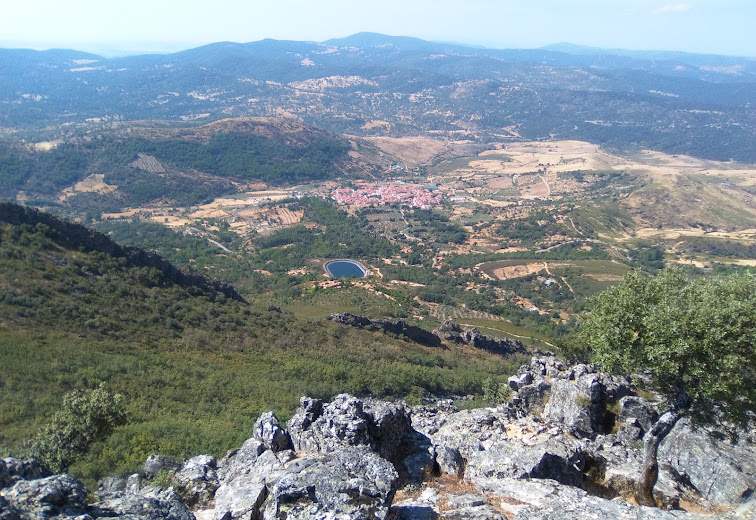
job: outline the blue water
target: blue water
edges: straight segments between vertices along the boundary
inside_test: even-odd
[[[366,276],[366,272],[357,262],[350,260],[337,260],[326,263],[325,268],[330,275],[336,278],[361,278]]]

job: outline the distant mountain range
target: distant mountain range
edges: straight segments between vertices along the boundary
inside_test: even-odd
[[[0,127],[54,137],[99,125],[139,119],[156,119],[184,122],[242,116],[294,116],[331,131],[361,135],[435,135],[476,140],[575,138],[621,148],[643,147],[726,160],[756,161],[756,59],[682,53],[603,50],[561,44],[534,50],[494,50],[369,33],[321,42],[264,40],[245,44],[221,42],[171,54],[106,58],[71,50],[40,51],[0,49]],[[70,123],[53,135],[39,133],[39,129]]]

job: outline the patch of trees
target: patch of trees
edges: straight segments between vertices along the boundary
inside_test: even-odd
[[[120,163],[136,160],[138,152],[153,156],[162,162],[181,168],[189,168],[221,177],[261,180],[273,184],[291,184],[311,180],[321,180],[331,178],[339,172],[336,164],[345,157],[350,148],[347,141],[322,136],[318,136],[305,143],[287,144],[263,136],[247,133],[214,134],[208,143],[176,139],[164,140],[130,139],[111,143],[102,153]]]
[[[436,243],[461,244],[465,242],[467,238],[467,233],[462,226],[449,220],[448,216],[441,212],[432,210],[415,209],[411,214],[410,227],[411,234],[423,236]]]
[[[564,238],[572,234],[570,230],[562,224],[555,221],[554,216],[543,210],[538,210],[524,218],[507,221],[497,228],[497,235],[515,243],[525,246],[533,246],[555,236]]]
[[[741,259],[749,259],[756,258],[756,245],[730,241],[731,240],[720,240],[701,238],[690,238],[681,243],[675,245],[679,252],[691,254],[703,254],[718,257]]]
[[[316,224],[316,228],[298,226],[277,231],[271,234],[257,239],[254,243],[256,253],[253,262],[262,268],[278,272],[286,271],[304,266],[312,258],[352,258],[369,260],[392,256],[396,249],[388,240],[366,230],[368,223],[364,217],[352,217],[328,201],[316,198],[308,198],[301,201],[305,219]]]

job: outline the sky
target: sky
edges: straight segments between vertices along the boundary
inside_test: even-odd
[[[339,0],[0,0],[0,47],[71,48],[109,55],[148,52],[170,52],[219,41],[249,42],[267,38],[318,41],[341,37],[364,31],[499,48],[534,48],[564,42],[598,47],[643,50],[670,50],[756,57],[756,0]]]

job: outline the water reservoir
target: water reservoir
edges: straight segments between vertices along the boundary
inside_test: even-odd
[[[345,259],[329,261],[325,265],[325,271],[331,276],[335,278],[362,278],[367,276],[367,269],[361,264],[353,260]]]

